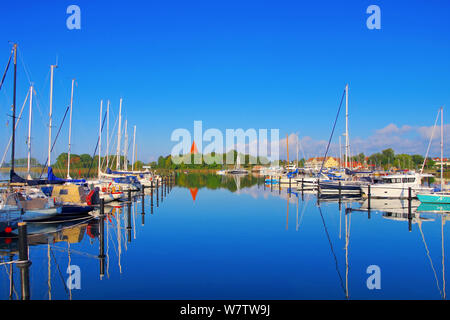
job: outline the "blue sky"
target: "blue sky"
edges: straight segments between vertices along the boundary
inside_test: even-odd
[[[55,135],[69,101],[71,79],[76,78],[73,124],[73,153],[93,153],[98,130],[98,112],[101,99],[110,99],[112,111],[117,115],[119,98],[123,97],[124,113],[130,125],[137,125],[138,158],[145,161],[154,160],[159,154],[169,154],[175,143],[170,141],[171,132],[178,127],[193,130],[193,120],[202,120],[204,128],[280,128],[280,137],[297,132],[307,148],[307,156],[323,154],[323,141],[328,139],[342,92],[346,83],[350,85],[350,138],[355,141],[354,152],[369,152],[390,146],[401,152],[425,154],[428,128],[433,125],[439,105],[450,105],[450,49],[448,15],[450,5],[448,1],[139,1],[124,1],[21,1],[4,3],[0,16],[0,66],[2,73],[10,52],[10,40],[19,42],[20,55],[18,73],[18,110],[22,105],[29,83],[22,64],[22,59],[37,90],[39,107],[35,106],[33,129],[33,155],[45,161],[47,147],[46,126],[49,101],[49,66],[58,59],[54,90],[54,131]],[[10,133],[7,113],[12,101],[12,78],[10,73],[0,93],[1,151]],[[381,7],[381,30],[369,30],[366,26],[366,7],[375,3]],[[72,3],[81,8],[81,30],[67,30],[66,25],[66,9]],[[18,156],[25,155],[26,116],[18,131]],[[53,156],[67,151],[67,122],[59,139]],[[336,131],[340,133],[345,129],[342,117]]]

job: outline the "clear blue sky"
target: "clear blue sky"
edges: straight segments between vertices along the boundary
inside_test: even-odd
[[[34,156],[45,160],[47,147],[46,127],[49,93],[49,66],[58,58],[59,68],[55,71],[54,112],[55,134],[69,100],[71,79],[76,78],[73,126],[73,152],[91,154],[96,144],[100,99],[110,99],[116,115],[120,96],[124,99],[124,111],[130,125],[137,125],[138,158],[147,161],[163,154],[169,154],[174,143],[170,141],[171,132],[178,127],[192,130],[194,120],[203,120],[204,128],[279,128],[281,136],[298,131],[300,137],[308,136],[314,141],[327,140],[344,86],[348,81],[350,88],[350,138],[373,142],[380,139],[378,130],[394,123],[397,136],[392,146],[400,151],[425,153],[424,138],[417,150],[403,150],[406,144],[401,139],[415,139],[424,127],[433,125],[437,109],[441,104],[450,105],[450,27],[448,21],[450,3],[446,1],[160,1],[130,1],[8,1],[3,4],[0,16],[0,67],[2,73],[10,52],[9,40],[18,42],[22,58],[38,91],[40,108],[36,107],[33,132]],[[2,154],[10,131],[6,114],[12,100],[11,73],[0,95],[1,140],[0,149]],[[66,7],[76,3],[81,9],[81,30],[67,30],[66,25]],[[366,26],[366,9],[372,3],[381,7],[381,30],[369,30]],[[18,110],[24,100],[28,82],[19,58]],[[18,154],[25,155],[26,116],[18,135]],[[53,156],[67,149],[67,126],[65,126]],[[385,146],[374,142],[373,149]],[[343,132],[343,120],[337,131]]]

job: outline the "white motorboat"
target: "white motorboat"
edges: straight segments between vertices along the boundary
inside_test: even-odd
[[[421,182],[422,178],[431,176],[431,175],[415,173],[416,172],[411,172],[407,174],[395,174],[382,177],[379,183],[370,184],[370,193],[371,197],[376,198],[409,198],[409,190],[411,187],[411,197],[415,198],[420,193],[429,193],[434,189],[430,187],[423,186]],[[361,188],[364,194],[368,195],[369,191],[369,185],[363,185]]]

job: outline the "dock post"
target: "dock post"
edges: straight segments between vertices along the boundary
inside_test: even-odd
[[[412,199],[412,191],[410,186],[408,189],[408,215],[409,229],[410,233],[412,230],[412,209],[411,205]]]
[[[339,191],[338,189],[339,195],[339,204],[341,201],[342,194],[341,185],[341,181],[339,181],[339,186],[338,187]]]
[[[106,258],[104,251],[104,222],[105,218],[104,209],[104,199],[100,199],[100,207],[99,228],[99,254],[98,256],[100,264],[100,279],[102,279],[105,273],[104,271],[105,269],[105,256]]]
[[[320,178],[318,178],[317,181],[317,198],[321,197],[320,196]]]
[[[27,232],[27,223],[25,222],[18,223],[19,235],[18,243],[19,249],[19,260],[17,263],[17,267],[20,268],[21,280],[21,300],[29,300],[30,298],[29,270],[30,264],[31,266],[31,261],[29,261],[28,251]]]
[[[131,189],[128,189],[128,201],[131,202]]]
[[[158,181],[157,179],[156,188],[156,204],[158,208],[159,206],[159,190],[158,185]]]
[[[367,194],[368,198],[368,217],[370,220],[371,214],[370,216],[371,208],[371,186],[369,183],[368,188],[368,196]]]
[[[143,191],[141,197],[142,197],[141,200],[141,207],[142,209],[141,214],[144,215],[145,213],[145,208],[144,210],[145,202],[145,194],[144,190],[145,186],[143,184],[142,189]]]
[[[279,190],[279,194],[281,194],[281,175],[278,179]]]
[[[127,237],[128,243],[131,243],[131,229],[132,231],[131,222],[131,202],[129,202],[127,208],[127,228],[126,226],[127,232]]]
[[[289,177],[289,188],[291,191],[291,177]]]
[[[304,178],[302,178],[301,185],[302,196],[303,198],[304,188]]]
[[[273,180],[271,175],[270,178],[270,183],[271,193],[273,189]]]

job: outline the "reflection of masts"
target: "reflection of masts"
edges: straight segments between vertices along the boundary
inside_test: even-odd
[[[444,243],[444,226],[445,222],[444,219],[444,215],[442,215],[441,218],[441,232],[442,258],[442,270],[443,288],[443,298],[445,301],[446,297],[446,290],[445,283],[446,285],[445,276],[445,262]]]
[[[50,250],[50,241],[49,239],[48,246],[48,252],[47,256],[48,260],[48,299],[51,300],[52,300],[51,291],[51,267]]]
[[[286,230],[288,230],[288,226],[289,212],[289,197],[287,197],[287,215],[286,226]]]
[[[106,223],[107,229],[107,233],[106,240],[107,238],[106,245],[106,259],[107,257],[106,271],[108,279],[109,279],[109,220],[107,224]],[[114,212],[115,208],[114,208],[112,212]],[[109,214],[108,216],[108,221],[109,219]]]
[[[351,222],[351,210],[348,210],[348,220],[347,217],[347,211],[346,209],[345,220],[345,233],[346,237],[345,244],[345,249],[346,269],[346,286],[345,284],[346,297],[348,300],[349,296],[348,280],[349,270],[348,249],[349,243],[350,232]]]
[[[117,221],[117,234],[118,240],[117,238],[118,244],[118,262],[120,273],[122,273],[121,260],[121,226],[120,222],[121,208],[119,208],[118,213],[116,217]]]
[[[335,253],[333,247],[327,228],[325,222],[320,206],[318,206],[319,211],[322,221],[324,228],[330,247],[332,253],[335,261],[335,267],[339,277],[341,286],[345,293],[347,298],[347,292],[345,288],[344,289],[343,280],[341,274],[339,270],[338,261]]]
[[[417,221],[422,238],[425,248],[427,255],[429,261],[434,275],[439,292],[442,298],[444,296],[440,288],[439,283],[437,276],[437,274],[432,261],[428,247],[425,239],[424,234],[422,230],[422,221],[423,220],[419,219]]]
[[[67,247],[68,253],[68,267],[72,266],[71,265],[71,261],[70,246],[69,238],[67,239],[67,243],[68,249]],[[69,300],[72,300],[72,292],[71,287],[73,286],[69,286]]]

